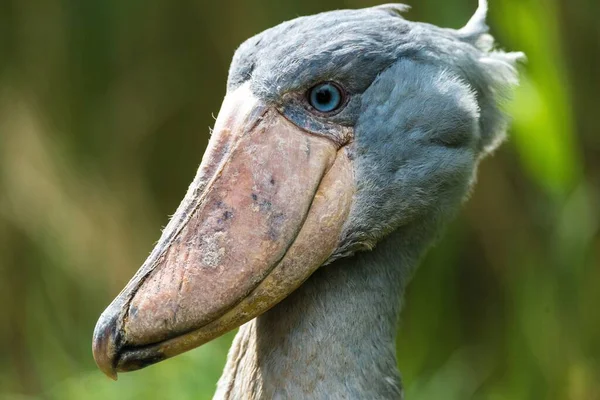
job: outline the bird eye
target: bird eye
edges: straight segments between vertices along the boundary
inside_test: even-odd
[[[328,113],[336,110],[343,104],[343,96],[342,91],[336,84],[329,82],[324,83],[320,83],[308,91],[308,100],[311,106],[318,111],[324,113]]]

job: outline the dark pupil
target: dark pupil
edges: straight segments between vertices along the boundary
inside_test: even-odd
[[[317,90],[316,99],[319,104],[328,104],[332,99],[332,94],[330,90],[326,89]]]

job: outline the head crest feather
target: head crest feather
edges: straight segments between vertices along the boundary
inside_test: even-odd
[[[409,11],[411,7],[408,5],[403,4],[399,3],[390,3],[372,7],[375,9],[377,9],[385,11],[392,15],[397,16],[401,16],[399,15],[403,13]]]
[[[489,28],[486,22],[486,20],[488,9],[488,4],[487,0],[479,0],[478,7],[473,15],[465,26],[459,30],[459,34],[466,36],[471,36],[484,34],[488,32]]]

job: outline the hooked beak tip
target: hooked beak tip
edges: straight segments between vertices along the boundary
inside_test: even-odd
[[[118,379],[117,372],[115,367],[117,358],[116,339],[115,329],[116,327],[116,321],[112,318],[104,319],[106,318],[101,317],[97,324],[95,329],[92,348],[94,360],[101,371],[111,379],[116,381]]]

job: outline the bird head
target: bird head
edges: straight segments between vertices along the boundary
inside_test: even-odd
[[[493,42],[485,23],[486,4],[482,1],[478,10],[466,26],[458,31],[405,20],[400,15],[406,6],[386,5],[360,10],[334,11],[287,21],[244,42],[235,53],[230,68],[226,94],[209,144],[193,183],[148,259],[99,319],[94,335],[93,354],[101,369],[115,379],[118,372],[138,369],[197,347],[267,311],[301,285],[317,269],[341,257],[374,247],[384,236],[401,227],[447,220],[468,194],[479,160],[495,148],[504,136],[507,122],[499,106],[516,80],[515,64],[522,54],[493,51]]]

